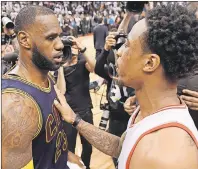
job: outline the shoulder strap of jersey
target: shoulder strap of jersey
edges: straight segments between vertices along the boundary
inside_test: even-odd
[[[54,75],[50,72],[49,71],[48,75],[50,79],[51,79],[54,84],[56,83],[56,81]]]

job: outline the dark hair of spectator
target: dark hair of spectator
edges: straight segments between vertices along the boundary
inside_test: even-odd
[[[96,16],[94,16],[94,22],[97,23],[98,23],[98,17]]]
[[[103,20],[103,18],[101,17],[98,18],[98,23],[101,24]]]
[[[170,4],[166,5],[158,6],[147,13],[146,18],[148,29],[147,37],[145,38],[147,41],[147,45],[152,52],[159,55],[166,77],[171,81],[175,81],[181,78],[186,77],[189,73],[193,73],[193,72],[198,65],[198,21],[194,13],[190,11],[185,7],[178,4],[178,3]]]
[[[41,6],[35,6],[34,5],[25,7],[23,9],[22,8],[16,17],[15,22],[15,30],[16,34],[20,31],[25,30],[27,27],[28,26],[32,25],[34,23],[36,16],[45,15],[54,15],[54,13],[51,9]]]
[[[107,18],[104,18],[104,25],[108,26]]]

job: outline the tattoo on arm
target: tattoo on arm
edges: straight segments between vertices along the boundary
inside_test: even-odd
[[[119,155],[119,151],[118,149],[120,141],[120,138],[114,135],[113,135],[101,130],[98,128],[82,120],[81,120],[77,127],[78,131],[95,147],[101,151],[106,154],[117,158]]]
[[[38,129],[39,115],[32,101],[26,97],[19,94],[13,93],[6,93],[2,94],[2,106],[3,104],[2,111],[2,168],[5,169],[12,169],[21,168],[24,166],[31,160],[32,156],[32,141],[33,137]]]

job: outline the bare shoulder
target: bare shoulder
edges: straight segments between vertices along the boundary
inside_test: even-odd
[[[28,162],[32,157],[32,140],[39,130],[40,122],[41,122],[38,111],[38,108],[35,103],[31,98],[26,96],[26,95],[19,92],[3,92],[2,95],[2,144],[3,162],[4,168],[19,168]],[[14,162],[14,166],[12,166]]]
[[[130,166],[130,167],[135,169],[137,168],[141,168],[154,169],[152,168],[168,169],[172,168],[177,169],[198,169],[198,148],[196,144],[189,134],[184,130],[180,128],[174,127],[168,127],[170,128],[161,129],[153,133],[147,135],[141,139],[137,146],[131,159]],[[141,158],[144,157],[144,160],[140,163],[138,163],[138,158]]]

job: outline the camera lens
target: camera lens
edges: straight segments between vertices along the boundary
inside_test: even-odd
[[[138,13],[142,12],[144,8],[144,4],[148,3],[148,1],[128,1],[126,5],[126,10],[130,12],[134,12]]]
[[[6,28],[9,29],[14,29],[14,24],[12,22],[8,22],[6,25]]]
[[[70,41],[69,37],[65,36],[62,36],[61,39],[65,47],[66,46],[72,46],[73,44],[71,40]]]
[[[72,56],[71,46],[64,46],[63,51],[63,61],[64,63],[70,60],[71,60]]]

